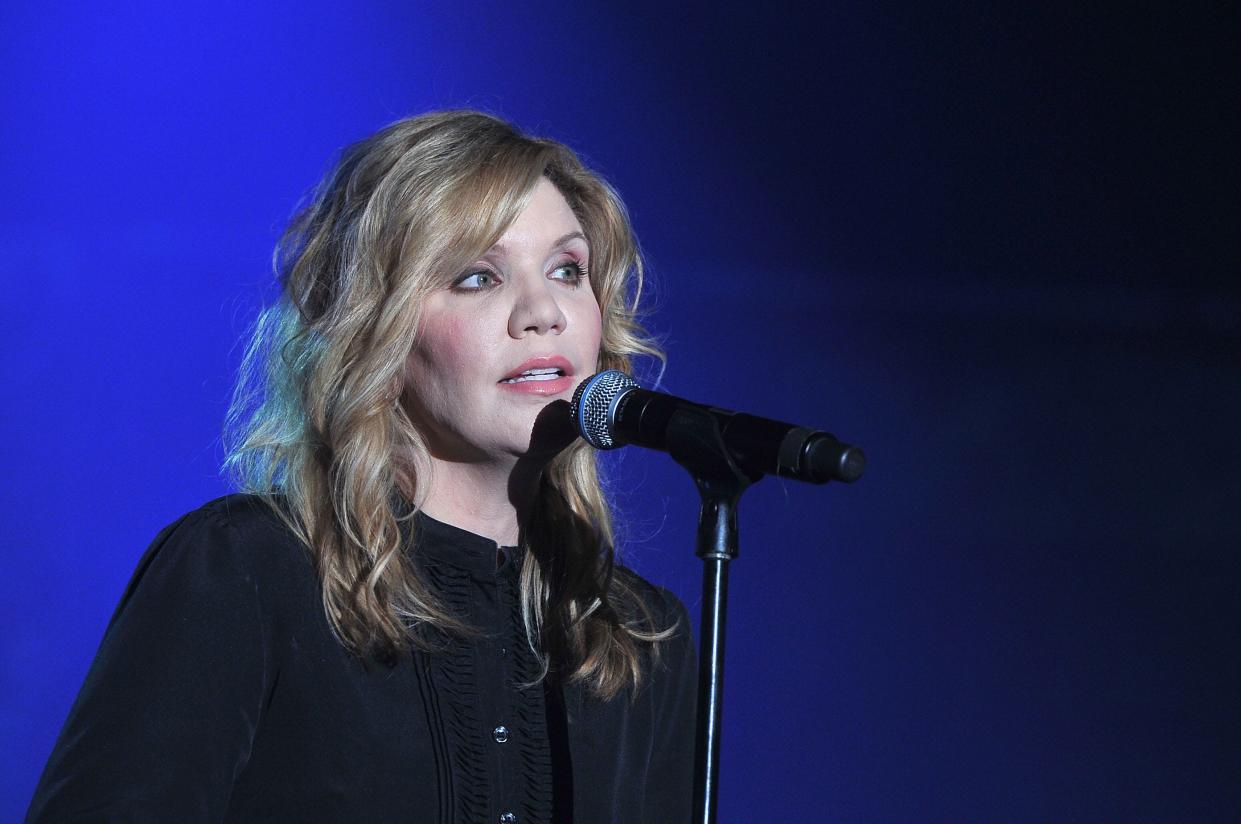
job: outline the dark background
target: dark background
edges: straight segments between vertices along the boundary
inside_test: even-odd
[[[654,273],[650,321],[671,356],[663,387],[683,396],[828,429],[866,448],[872,465],[857,486],[811,487],[767,479],[742,500],[742,556],[733,566],[720,821],[1229,821],[1241,815],[1237,589],[1241,581],[1241,238],[1239,14],[1133,4],[1115,10],[980,4],[837,4],[815,12],[795,4],[327,3],[293,4],[5,4],[0,12],[0,270],[5,288],[0,354],[4,442],[0,820],[19,818],[135,560],[160,527],[227,488],[218,476],[220,426],[246,326],[272,290],[267,257],[283,224],[340,147],[403,115],[450,106],[480,106],[577,147],[625,196]],[[700,565],[692,551],[697,498],[686,475],[663,455],[626,450],[612,460],[630,562],[698,608]]]

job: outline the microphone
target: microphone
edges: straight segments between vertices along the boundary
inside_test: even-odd
[[[698,404],[663,393],[642,389],[631,376],[616,370],[605,370],[587,379],[577,387],[571,403],[571,417],[580,435],[595,448],[605,450],[631,444],[668,452],[671,447],[668,441],[669,424],[678,413],[708,414],[715,419],[724,445],[737,465],[755,475],[767,474],[820,484],[833,480],[853,482],[861,476],[865,467],[865,456],[860,448],[841,442],[829,433],[751,415]]]

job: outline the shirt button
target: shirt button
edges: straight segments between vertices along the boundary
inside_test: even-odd
[[[498,743],[506,743],[509,737],[509,729],[505,726],[501,725],[494,728],[492,732],[494,740]]]
[[[505,811],[499,815],[499,824],[516,824],[517,820],[517,816],[511,811]]]

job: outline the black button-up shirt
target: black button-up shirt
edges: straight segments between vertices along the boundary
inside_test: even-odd
[[[231,495],[211,503],[166,528],[144,555],[111,623],[36,790],[27,821],[521,822],[681,822],[690,816],[696,667],[683,606],[670,592],[639,583],[662,625],[681,624],[636,696],[627,690],[608,703],[593,698],[580,688],[543,682],[521,626],[517,594],[521,555],[473,534],[419,515],[416,557],[445,602],[480,630],[473,639],[452,641],[434,653],[416,652],[388,664],[361,660],[344,649],[329,630],[310,556],[259,499]]]

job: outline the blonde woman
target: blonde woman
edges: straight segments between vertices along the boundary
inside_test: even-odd
[[[696,668],[684,609],[677,599],[613,562],[611,522],[590,449],[570,430],[565,409],[577,383],[601,368],[627,368],[632,355],[658,355],[634,319],[643,270],[624,209],[614,192],[560,143],[530,137],[486,114],[454,110],[403,120],[349,148],[283,237],[276,257],[283,295],[258,322],[230,417],[230,466],[243,492],[210,503],[166,528],[145,555],[119,606],[35,793],[28,820],[423,822],[678,822],[690,817]]]

